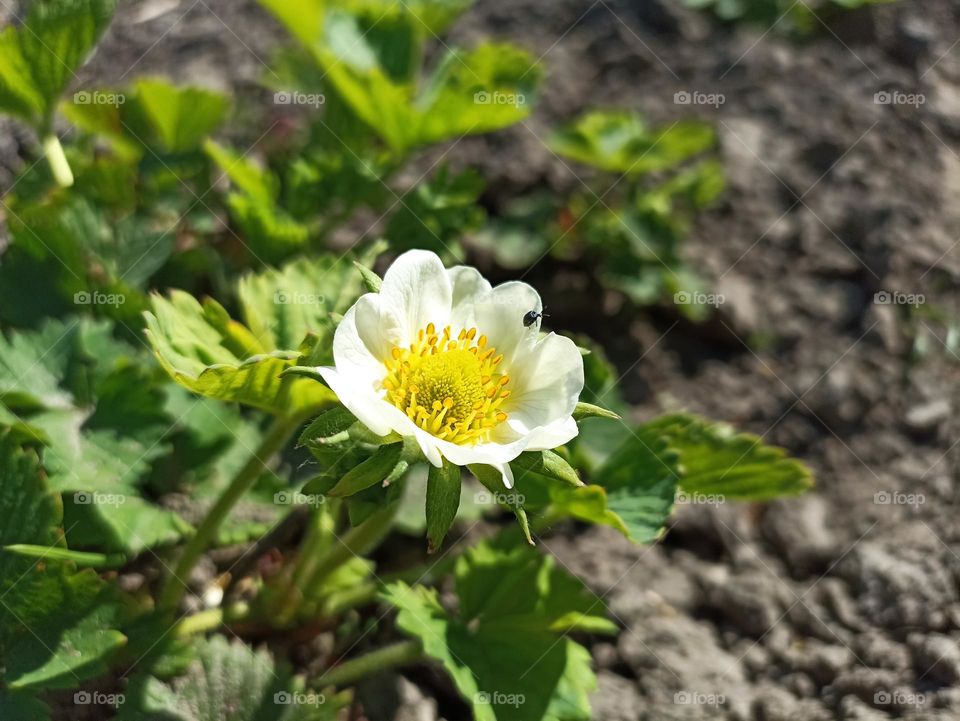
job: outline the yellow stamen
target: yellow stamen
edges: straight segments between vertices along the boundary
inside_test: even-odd
[[[494,428],[509,417],[500,407],[511,393],[503,388],[509,383],[509,377],[496,368],[504,358],[492,347],[487,347],[489,339],[475,328],[462,328],[455,336],[448,325],[438,337],[436,326],[430,323],[415,334],[416,341],[408,347],[393,347],[385,364],[387,373],[382,382],[388,400],[424,430],[440,438],[461,445],[470,445],[488,440]]]

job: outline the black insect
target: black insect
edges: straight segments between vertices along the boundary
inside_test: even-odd
[[[539,320],[546,315],[542,312],[539,312],[534,309],[529,311],[524,315],[523,320],[523,325],[526,327],[530,327]]]

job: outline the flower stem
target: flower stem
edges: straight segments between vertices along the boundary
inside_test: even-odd
[[[177,637],[184,638],[196,634],[216,629],[224,623],[243,619],[249,615],[250,608],[244,603],[239,603],[232,606],[209,609],[189,616],[178,622],[174,629],[174,633]]]
[[[257,450],[240,470],[209,511],[184,549],[174,569],[168,576],[158,602],[159,607],[164,610],[172,610],[176,608],[187,589],[186,582],[196,562],[209,545],[232,508],[256,481],[272,457],[283,448],[300,423],[299,417],[278,417],[273,422]]]
[[[362,678],[386,669],[408,664],[421,660],[424,656],[421,643],[415,640],[396,643],[365,655],[345,662],[334,667],[315,680],[312,685],[318,688],[322,688],[331,686],[340,687],[351,685]]]
[[[390,532],[393,519],[400,504],[395,502],[371,515],[368,519],[339,538],[337,542],[316,565],[310,578],[305,581],[302,587],[306,593],[314,589],[334,571],[355,556],[361,556],[373,550]]]
[[[46,157],[52,173],[58,185],[65,188],[73,185],[74,181],[74,177],[59,139],[55,133],[52,132],[43,138],[42,145],[43,152]]]

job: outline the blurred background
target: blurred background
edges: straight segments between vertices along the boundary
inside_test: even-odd
[[[442,164],[451,175],[432,189],[431,230],[494,279],[522,278],[538,286],[548,308],[547,327],[591,337],[608,379],[619,379],[621,397],[599,397],[637,422],[680,408],[730,422],[805,460],[817,476],[816,489],[804,496],[756,506],[682,498],[665,538],[653,546],[635,546],[608,528],[570,529],[541,543],[598,593],[625,631],[591,645],[599,675],[593,718],[609,721],[708,719],[787,721],[960,718],[960,524],[956,521],[957,397],[960,307],[960,4],[946,0],[880,2],[784,0],[480,0],[439,37],[427,37],[432,53],[490,38],[510,41],[537,57],[543,78],[532,114],[496,133],[446,142],[419,155],[390,182],[399,194]],[[279,67],[276,50],[291,43],[281,26],[254,0],[126,0],[76,87],[120,86],[148,74],[235,95],[227,140],[266,159],[296,128],[304,109],[276,97],[291,69]],[[370,719],[455,720],[458,707],[435,677],[422,669],[377,679],[365,696]],[[33,141],[22,125],[4,121],[0,125],[0,192],[9,192]],[[335,248],[388,232],[381,215],[360,210],[327,238]],[[640,179],[614,157],[621,133],[649,149],[651,162]],[[400,219],[387,235],[413,247],[433,242]],[[458,199],[477,197],[487,218],[457,216]],[[557,138],[555,130],[597,108],[621,114],[590,119]],[[232,258],[236,242],[214,228],[213,253]],[[12,327],[25,322],[13,309],[8,301],[0,313]],[[154,285],[182,285],[176,266]],[[0,0],[0,14],[17,11],[10,0]],[[196,291],[216,289],[214,273]],[[9,257],[0,283],[12,284]],[[36,308],[48,300],[38,285]]]

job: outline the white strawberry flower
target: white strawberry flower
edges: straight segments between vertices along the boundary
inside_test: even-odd
[[[345,407],[375,434],[414,437],[428,461],[439,468],[443,458],[456,465],[485,464],[499,469],[508,488],[514,484],[509,462],[525,451],[552,449],[573,439],[579,430],[572,416],[584,384],[583,361],[577,346],[568,338],[551,333],[541,336],[532,311],[543,312],[539,293],[523,282],[508,282],[493,288],[475,268],[461,266],[445,269],[437,254],[414,249],[399,256],[385,274],[380,292],[364,294],[347,312],[334,334],[334,366],[317,369]]]

